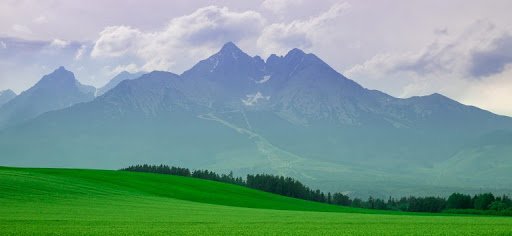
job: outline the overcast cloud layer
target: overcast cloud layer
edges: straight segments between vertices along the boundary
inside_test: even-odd
[[[464,103],[474,105],[501,114],[512,116],[512,19],[509,15],[512,2],[507,0],[483,1],[372,1],[368,0],[340,1],[331,0],[321,1],[294,0],[236,1],[151,1],[147,3],[139,1],[76,1],[72,0],[32,1],[7,0],[0,3],[0,89],[12,89],[18,93],[30,87],[45,74],[62,65],[73,71],[81,82],[99,87],[107,83],[109,79],[124,70],[132,72],[162,70],[180,73],[218,50],[225,42],[232,41],[249,54],[267,57],[273,53],[281,55],[296,47],[316,54],[341,73],[370,89],[377,89],[398,97],[407,97],[438,92]]]

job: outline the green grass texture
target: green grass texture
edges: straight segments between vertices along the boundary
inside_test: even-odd
[[[380,211],[336,206],[280,196],[234,185],[199,179],[157,174],[102,170],[12,168],[0,167],[0,235],[512,235],[512,217],[466,216]]]

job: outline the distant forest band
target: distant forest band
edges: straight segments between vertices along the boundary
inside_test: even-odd
[[[241,177],[234,177],[232,172],[229,174],[218,174],[212,171],[204,170],[197,170],[191,171],[187,168],[164,165],[154,165],[142,164],[120,169],[122,171],[142,172],[164,174],[196,178],[228,183],[255,189],[279,195],[312,201],[330,204],[370,209],[415,212],[446,213],[461,214],[493,215],[512,216],[512,201],[509,196],[504,195],[500,197],[496,197],[491,193],[478,194],[473,196],[458,193],[454,193],[446,199],[441,197],[417,197],[413,196],[396,199],[391,197],[386,201],[382,199],[370,197],[366,201],[359,198],[352,199],[348,196],[341,193],[326,194],[319,190],[314,190],[306,186],[299,181],[289,177],[267,174],[247,175],[245,180]]]

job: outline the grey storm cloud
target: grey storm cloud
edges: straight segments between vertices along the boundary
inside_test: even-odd
[[[361,65],[356,66],[351,70],[364,70],[377,71],[388,73],[411,72],[421,76],[433,74],[449,74],[458,75],[463,78],[470,79],[482,79],[493,75],[502,73],[508,64],[512,63],[512,37],[510,33],[496,28],[491,22],[485,21],[477,21],[462,33],[454,37],[443,33],[433,42],[419,51],[402,53],[391,53],[378,55]]]
[[[489,76],[494,74],[498,74],[504,71],[506,65],[512,63],[512,36],[509,34],[503,34],[502,36],[493,40],[488,50],[476,51],[472,53],[470,61],[469,72],[471,76],[479,78]]]

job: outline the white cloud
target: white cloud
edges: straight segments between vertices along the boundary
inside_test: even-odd
[[[153,32],[143,32],[137,29],[126,26],[112,26],[104,29],[95,44],[91,54],[92,57],[117,57],[129,54],[134,55],[143,60],[145,64],[140,67],[145,71],[158,70],[169,70],[182,71],[194,63],[211,53],[224,43],[230,41],[238,42],[257,37],[264,24],[264,20],[260,14],[254,11],[234,12],[225,7],[209,6],[197,10],[191,14],[175,18],[162,30]]]
[[[76,51],[75,56],[75,60],[80,60],[84,54],[86,50],[87,46],[86,48],[86,45],[81,45],[81,47]]]
[[[284,54],[292,48],[310,49],[314,44],[326,39],[324,34],[322,37],[320,31],[324,28],[328,26],[328,23],[344,13],[344,12],[352,6],[347,3],[333,5],[328,11],[317,16],[304,21],[298,20],[293,21],[289,24],[281,23],[272,24],[266,27],[257,42],[258,46],[264,50],[265,55],[272,53]]]
[[[128,26],[111,26],[106,28],[101,32],[98,40],[96,40],[94,47],[91,53],[91,57],[117,57],[122,56],[128,53],[135,53],[137,49],[143,41],[143,35],[138,29],[134,29]]]
[[[263,7],[272,11],[277,14],[283,13],[286,9],[293,5],[298,5],[303,2],[301,1],[303,0],[265,0],[262,4]]]
[[[3,41],[0,41],[0,44],[1,48],[6,49],[7,48],[7,44]]]
[[[16,33],[27,34],[31,34],[32,32],[32,30],[26,26],[25,25],[15,24],[12,27],[12,31],[13,29]]]
[[[33,22],[39,24],[43,24],[48,22],[48,18],[46,16],[42,15],[41,16],[34,18]]]
[[[135,63],[131,63],[131,64],[124,65],[120,65],[116,66],[113,70],[108,73],[110,76],[119,74],[120,73],[124,71],[130,72],[131,73],[135,73],[140,71],[140,69]]]
[[[59,48],[63,48],[67,47],[70,43],[70,41],[67,41],[59,39],[55,39],[51,42],[50,46],[53,47]]]

